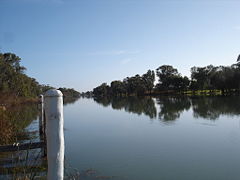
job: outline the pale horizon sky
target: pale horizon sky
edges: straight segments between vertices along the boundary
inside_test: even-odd
[[[0,0],[0,52],[12,52],[22,58],[22,63],[27,69],[26,74],[37,79],[39,83],[51,85],[57,87],[67,87],[82,91],[90,90],[104,82],[109,83],[114,80],[121,80],[126,77],[144,73],[149,69],[154,70],[164,64],[172,65],[183,75],[190,76],[190,68],[194,66],[219,65],[230,65],[235,63],[240,52],[240,1],[236,0],[125,0],[119,1],[115,0]]]

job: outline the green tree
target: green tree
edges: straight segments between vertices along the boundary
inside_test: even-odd
[[[105,83],[104,83],[99,86],[93,89],[93,92],[94,96],[102,96],[100,97],[106,96],[110,94],[110,87]]]
[[[189,84],[189,79],[185,76],[186,77],[182,77],[180,73],[177,72],[179,71],[172,66],[168,65],[163,65],[156,69],[156,73],[159,79],[158,81],[159,81],[157,85],[156,84],[156,89],[161,91],[162,90],[182,90],[187,89]]]
[[[115,96],[127,95],[125,94],[127,93],[125,84],[121,81],[112,81],[111,84],[111,94]]]
[[[191,76],[192,82],[196,83],[194,85],[195,90],[196,89],[212,89],[210,81],[210,77],[215,71],[215,67],[212,65],[208,65],[210,66],[202,67],[192,67],[191,70]],[[193,87],[192,84],[191,87]]]
[[[0,52],[0,92],[4,93],[8,93],[16,96],[16,97],[20,96],[27,97],[32,97],[37,96],[40,92],[40,86],[38,82],[35,79],[31,78],[24,74],[24,72],[26,68],[20,65],[21,58],[20,58],[14,54],[10,53],[1,54]]]
[[[141,76],[140,75],[136,75],[134,76],[129,78],[128,76],[124,81],[127,87],[127,91],[129,95],[140,95],[144,94],[147,89]]]
[[[142,79],[146,88],[151,95],[152,90],[153,90],[155,78],[155,74],[154,71],[148,70],[147,73],[146,73],[142,75]]]

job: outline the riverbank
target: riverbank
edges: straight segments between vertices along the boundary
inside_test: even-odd
[[[34,103],[35,104],[39,102],[39,98],[37,97],[17,97],[13,95],[9,94],[5,94],[1,93],[0,96],[0,107],[1,109],[5,109],[5,108],[14,106],[19,105],[26,104],[30,104]]]
[[[195,90],[177,91],[173,91],[175,90],[170,91],[166,91],[154,92],[150,94],[145,94],[148,96],[168,96],[177,95],[182,96],[180,95],[187,96],[227,96],[238,95],[240,94],[240,90],[238,89],[224,90],[226,91],[220,90],[214,89],[216,90]]]
[[[95,95],[91,96],[97,98],[110,97],[135,97],[133,96],[140,97],[146,97],[151,96],[149,97],[167,96],[190,96],[188,97],[197,96],[225,96],[240,95],[240,90],[238,89],[232,89],[230,90],[224,90],[226,91],[220,90],[195,90],[177,91],[173,90],[163,91],[155,91],[150,93],[138,94],[118,94],[117,96],[113,95],[99,96]]]

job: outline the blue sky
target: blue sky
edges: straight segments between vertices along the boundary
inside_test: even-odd
[[[27,69],[26,73],[35,78],[42,84],[49,84],[56,87],[72,87],[80,91],[90,90],[103,82],[109,83],[113,80],[121,80],[126,77],[144,73],[149,69],[154,70],[161,65],[166,64],[174,65],[183,75],[190,75],[191,66],[220,65],[234,64],[240,51],[240,1],[236,0],[114,0],[0,0],[0,52],[13,52],[22,58],[22,63]]]

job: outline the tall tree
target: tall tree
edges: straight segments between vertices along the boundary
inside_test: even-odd
[[[111,94],[115,96],[119,96],[124,95],[127,93],[125,84],[121,81],[112,81],[111,84],[111,88],[110,86],[111,90]]]
[[[189,81],[187,77],[182,77],[180,73],[177,72],[179,71],[172,66],[168,65],[163,65],[156,69],[156,73],[159,79],[158,81],[159,81],[157,85],[156,86],[157,90],[183,90],[187,88],[188,87]]]
[[[101,97],[109,95],[110,93],[109,94],[110,90],[110,87],[105,83],[104,83],[99,86],[93,89],[93,94],[96,96],[103,96]]]
[[[16,96],[16,97],[21,96],[28,97],[32,97],[37,96],[40,92],[40,86],[38,82],[34,79],[24,74],[25,67],[20,65],[21,58],[20,58],[14,54],[10,53],[6,53],[2,54],[0,52],[0,92],[5,93],[9,93]]]
[[[215,69],[213,65],[208,65],[210,66],[202,67],[195,67],[195,66],[191,68],[191,76],[192,82],[195,82],[195,88],[198,89],[207,89],[211,88],[210,80],[209,76],[213,73]]]
[[[142,79],[146,88],[150,94],[152,92],[154,85],[155,78],[155,74],[154,71],[148,70],[147,73],[146,73],[142,75]]]

